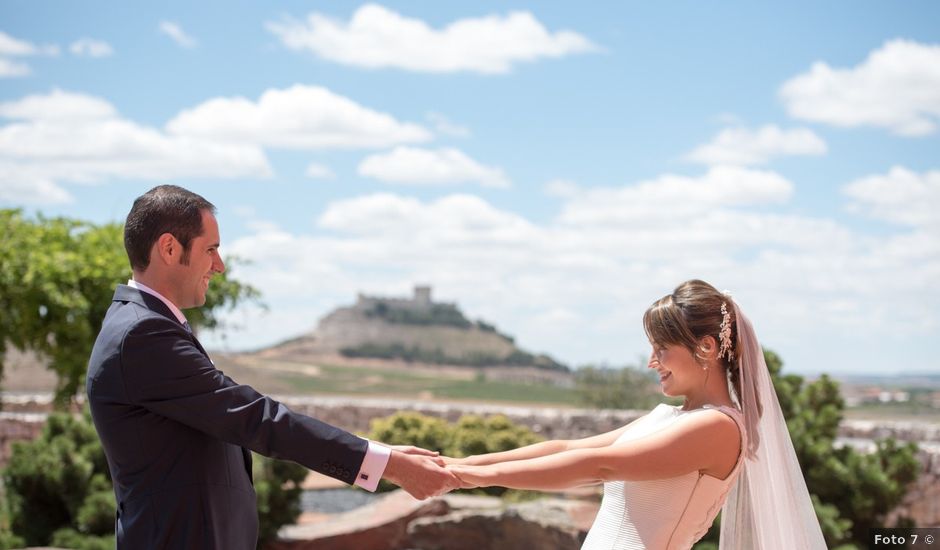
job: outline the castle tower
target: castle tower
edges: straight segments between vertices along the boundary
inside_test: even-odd
[[[422,307],[431,307],[431,286],[427,285],[416,285],[414,288],[414,301],[417,306]]]

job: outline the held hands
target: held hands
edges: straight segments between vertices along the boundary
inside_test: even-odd
[[[391,445],[388,447],[394,451],[398,451],[407,454],[425,456],[431,457],[434,462],[441,466],[445,466],[447,464],[446,460],[454,460],[447,457],[441,456],[438,451],[433,451],[411,445]]]
[[[448,464],[447,469],[452,473],[453,473],[460,483],[459,489],[470,489],[479,487],[480,485],[472,481],[472,466],[463,466],[458,464]]]
[[[445,468],[443,459],[435,452],[426,450],[411,446],[391,446],[392,451],[383,477],[399,486],[416,499],[421,500],[446,493],[461,486],[461,482],[452,472]]]

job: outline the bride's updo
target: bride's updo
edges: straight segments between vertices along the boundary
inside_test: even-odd
[[[710,284],[700,280],[690,280],[681,284],[670,294],[663,297],[652,304],[644,314],[643,321],[645,332],[651,342],[661,345],[680,345],[686,348],[695,356],[699,340],[707,336],[712,336],[720,350],[719,358],[728,375],[736,394],[740,396],[740,375],[736,359],[738,355],[736,318],[734,305],[730,297],[722,293]]]

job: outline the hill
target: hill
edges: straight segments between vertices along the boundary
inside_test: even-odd
[[[490,368],[526,367],[542,370],[568,372],[568,367],[543,354],[533,354],[516,346],[513,338],[498,331],[493,325],[480,320],[470,321],[454,303],[434,302],[431,297],[431,287],[417,285],[411,298],[374,297],[360,294],[355,305],[339,308],[322,318],[312,333],[288,340],[256,353],[261,357],[341,356],[345,357],[393,360],[425,364]]]

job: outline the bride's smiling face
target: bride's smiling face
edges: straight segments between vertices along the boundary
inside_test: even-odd
[[[692,353],[684,346],[676,344],[668,344],[664,345],[652,343],[652,352],[648,364],[648,368],[655,369],[659,376],[659,381],[664,395],[673,397],[686,395],[689,389],[702,385],[703,368],[696,360]]]

